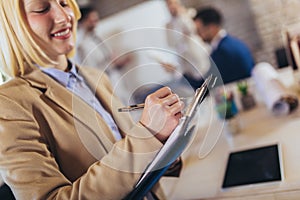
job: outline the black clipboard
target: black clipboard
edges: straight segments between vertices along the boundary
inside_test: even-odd
[[[209,89],[213,87],[216,81],[216,77],[210,75],[204,82],[196,91],[194,96],[186,111],[180,121],[179,124],[168,139],[167,141],[157,154],[153,160],[148,166],[137,183],[134,188],[123,200],[140,200],[144,198],[147,194],[159,180],[167,170],[170,166],[182,153],[186,147],[189,142],[192,135],[195,129],[195,125],[190,124],[194,117],[198,107],[203,101],[208,93]]]

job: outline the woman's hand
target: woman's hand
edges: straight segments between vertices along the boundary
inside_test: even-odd
[[[147,96],[143,113],[140,122],[147,128],[152,131],[159,140],[163,142],[167,139],[178,124],[180,119],[182,115],[181,112],[184,107],[184,102],[180,101],[178,96],[171,92],[170,88],[164,87]]]

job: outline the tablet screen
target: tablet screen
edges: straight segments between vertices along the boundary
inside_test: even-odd
[[[261,183],[273,181],[281,181],[282,177],[280,166],[280,160],[278,148],[278,144],[267,146],[230,153],[228,160],[226,169],[223,183],[222,188],[258,183]]]

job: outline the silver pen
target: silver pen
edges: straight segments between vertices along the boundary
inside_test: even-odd
[[[216,83],[217,77],[210,75],[204,82],[196,91],[195,96],[197,96],[200,91],[203,92],[202,89],[208,90],[214,87]],[[141,104],[128,105],[130,106],[123,107],[118,109],[118,112],[129,112],[137,110],[144,108],[145,104],[143,103],[139,103]],[[187,97],[181,97],[178,99],[183,100],[189,98]],[[203,96],[200,97],[203,98]],[[199,100],[202,101],[202,100],[203,99]]]
[[[130,106],[123,107],[118,109],[118,112],[128,112],[144,108],[145,104],[143,103],[139,103],[141,104],[128,105]]]
[[[130,112],[136,110],[143,109],[145,105],[144,103],[139,103],[141,104],[128,105],[130,106],[123,107],[118,109],[118,112]],[[187,99],[186,97],[181,97],[178,99],[182,100]]]

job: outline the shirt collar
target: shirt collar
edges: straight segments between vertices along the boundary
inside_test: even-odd
[[[211,44],[212,50],[215,50],[218,46],[220,42],[223,38],[227,36],[227,34],[226,30],[222,29],[215,35],[215,36],[212,41]]]
[[[41,70],[45,73],[53,78],[61,84],[66,87],[67,87],[69,80],[70,76],[75,76],[77,80],[83,81],[83,79],[78,73],[75,64],[68,61],[68,65],[71,65],[71,69],[67,72],[54,68],[48,68],[40,67]]]

